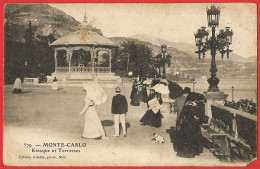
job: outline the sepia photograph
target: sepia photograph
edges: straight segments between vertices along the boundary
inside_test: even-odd
[[[253,3],[48,3],[8,3],[3,6],[4,14],[3,26],[4,24],[3,94],[3,165],[8,166],[173,166],[246,166],[257,159],[257,76],[257,4]]]

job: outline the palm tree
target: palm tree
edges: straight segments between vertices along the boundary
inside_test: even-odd
[[[134,56],[135,52],[136,52],[137,46],[135,42],[136,41],[130,40],[132,41],[126,41],[126,42],[124,41],[122,45],[122,49],[120,51],[121,55],[127,57],[126,69],[126,73],[128,73],[129,69],[130,58]]]
[[[151,62],[152,56],[152,52],[151,48],[147,47],[149,46],[143,45],[138,45],[137,58],[135,60],[135,65],[139,66],[138,67],[138,72],[141,76],[145,76],[149,71],[148,69]]]

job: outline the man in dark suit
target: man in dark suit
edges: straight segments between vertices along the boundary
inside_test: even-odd
[[[119,136],[119,123],[121,123],[123,131],[123,136],[126,137],[126,125],[125,118],[126,114],[128,111],[128,104],[125,96],[124,96],[120,94],[121,90],[118,86],[115,90],[116,90],[116,94],[113,98],[112,103],[112,111],[111,111],[114,116],[114,124],[115,132],[114,136]]]
[[[183,95],[177,98],[176,99],[174,105],[174,112],[177,112],[177,116],[176,121],[177,121],[180,115],[180,111],[181,112],[184,105],[187,97],[190,92],[190,88],[186,87],[185,86],[183,93]]]

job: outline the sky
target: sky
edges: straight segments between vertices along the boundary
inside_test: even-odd
[[[101,29],[104,36],[109,37],[127,37],[139,34],[144,34],[174,42],[185,42],[195,45],[194,34],[199,27],[203,26],[207,26],[207,19],[206,8],[210,6],[214,4],[201,3],[194,4],[186,3],[173,3],[163,4],[159,3],[153,4],[134,3],[128,4],[121,3],[117,4],[107,3],[109,4],[99,3],[82,3],[80,4],[50,4],[50,5],[59,9],[73,17],[78,21],[82,22],[85,11],[86,11],[87,21],[93,23],[94,27]],[[223,3],[215,5],[221,7],[220,22],[217,32],[227,26],[231,27],[234,33],[233,38],[233,43],[230,47],[235,53],[243,57],[257,56],[257,6],[252,3]]]

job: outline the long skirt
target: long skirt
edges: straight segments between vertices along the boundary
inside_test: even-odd
[[[52,87],[53,90],[58,90],[58,82],[53,82]]]
[[[82,137],[87,138],[98,138],[102,136],[105,136],[105,132],[102,125],[100,120],[94,107],[89,107],[87,111],[85,113],[85,125],[84,130],[82,136]]]
[[[140,106],[139,96],[138,93],[134,93],[131,99],[131,100],[130,104],[134,106]]]
[[[155,114],[152,110],[148,110],[143,117],[142,117],[140,121],[142,124],[143,125],[149,125],[153,127],[157,127],[155,128],[161,127],[161,123],[162,113],[161,115],[160,111],[156,113]]]
[[[13,94],[18,94],[22,93],[22,90],[20,89],[14,89],[13,92]]]

